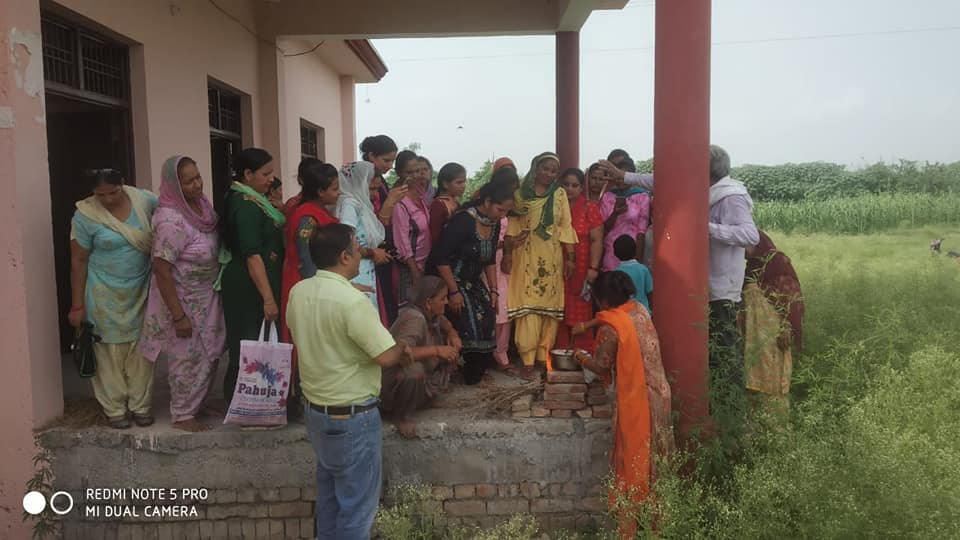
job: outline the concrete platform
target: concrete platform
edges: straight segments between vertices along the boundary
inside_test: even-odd
[[[154,426],[120,431],[98,426],[79,430],[55,428],[41,434],[42,445],[54,454],[55,489],[73,493],[77,507],[65,519],[65,538],[261,538],[260,532],[280,538],[313,538],[313,502],[316,498],[314,454],[300,422],[273,431],[248,431],[220,424],[207,433],[186,433],[171,427],[166,406],[165,369],[161,364],[156,372],[155,412],[159,420]],[[448,517],[468,523],[490,526],[516,512],[532,512],[546,529],[587,527],[604,512],[601,482],[608,470],[608,452],[611,445],[609,420],[572,418],[478,418],[474,406],[489,386],[519,386],[519,380],[496,373],[476,387],[455,386],[435,400],[434,407],[417,414],[418,439],[403,440],[392,425],[384,423],[383,473],[385,490],[396,484],[413,483],[427,485]],[[189,515],[178,517],[145,516],[146,507],[173,506],[172,500],[132,500],[131,488],[207,489],[205,496],[192,499]],[[85,497],[87,488],[125,489],[126,500],[92,500]],[[106,517],[108,505],[140,510],[137,516]],[[82,381],[64,382],[72,399],[82,395]],[[92,515],[92,507],[99,507],[99,517]],[[65,366],[65,373],[73,374],[73,366]]]

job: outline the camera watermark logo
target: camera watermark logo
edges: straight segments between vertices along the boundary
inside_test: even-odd
[[[49,503],[44,495],[37,491],[31,491],[24,495],[22,503],[24,511],[31,515],[39,515],[47,508],[48,504],[51,511],[58,515],[64,515],[69,513],[74,507],[74,499],[70,494],[65,491],[57,491],[50,496]]]

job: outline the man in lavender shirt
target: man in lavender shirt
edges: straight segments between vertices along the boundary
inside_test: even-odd
[[[744,184],[729,177],[730,161],[728,153],[720,146],[710,145],[710,175],[709,244],[710,366],[712,382],[729,382],[741,394],[743,390],[743,359],[740,346],[740,335],[737,318],[745,269],[745,247],[759,244],[759,234],[752,217],[753,202]],[[607,161],[600,161],[604,171],[613,178],[621,178],[628,184],[654,191],[654,178],[652,174],[626,173]]]

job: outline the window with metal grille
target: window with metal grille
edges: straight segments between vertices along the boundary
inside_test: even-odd
[[[76,52],[76,37],[73,29],[63,24],[46,18],[41,18],[41,25],[44,73],[46,80],[78,88],[77,77]]]
[[[324,129],[301,118],[300,123],[301,158],[311,157],[324,159]]]
[[[241,134],[241,96],[211,84],[208,88],[208,112],[210,128],[219,132],[224,135],[240,138]]]
[[[127,102],[129,97],[128,76],[128,50],[125,45],[112,41],[87,30],[44,14],[41,19],[44,73],[46,81],[66,88],[103,96],[122,102]]]

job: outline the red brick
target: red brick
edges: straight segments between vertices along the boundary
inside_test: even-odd
[[[537,498],[541,496],[541,492],[539,484],[535,482],[525,482],[520,485],[520,493],[523,497],[530,498]]]
[[[525,499],[498,499],[487,503],[487,513],[491,515],[511,515],[519,513],[525,513],[529,512],[529,501]]]
[[[573,411],[569,409],[556,409],[551,411],[551,417],[558,418],[571,418],[573,414]]]
[[[284,502],[282,503],[273,503],[269,505],[269,516],[273,518],[309,517],[313,512],[313,505],[309,502]]]
[[[550,383],[575,384],[584,384],[585,381],[584,376],[582,371],[551,371],[547,373],[547,382]]]
[[[550,410],[546,408],[541,405],[536,405],[531,408],[531,415],[534,417],[545,417],[550,416]]]
[[[585,497],[579,500],[577,505],[579,509],[591,512],[604,512],[607,508],[607,503],[605,499],[597,496]]]
[[[579,402],[583,404],[582,406],[586,406],[587,404],[585,395],[581,393],[579,394],[569,394],[571,393],[559,394],[545,393],[544,398],[545,402]]]
[[[531,511],[536,514],[545,513],[573,512],[573,501],[568,499],[538,499],[531,502]]]
[[[533,397],[532,395],[525,395],[517,399],[512,402],[512,411],[518,411],[529,410],[532,403]]]
[[[584,393],[588,391],[586,384],[572,384],[556,383],[554,384],[549,384],[545,385],[545,390],[549,392],[566,393]]]
[[[602,395],[594,396],[588,394],[586,400],[587,404],[592,405],[606,405],[609,401],[606,395]]]
[[[592,418],[593,414],[593,412],[591,408],[584,408],[586,409],[582,409],[575,411],[576,415],[581,418]]]
[[[611,418],[613,411],[612,406],[608,404],[604,405],[597,405],[593,406],[593,416],[596,418]]]
[[[509,498],[516,497],[520,494],[520,489],[519,484],[514,483],[510,484],[502,484],[498,485],[498,496],[502,498]]]
[[[454,491],[452,487],[446,486],[435,486],[431,489],[434,500],[445,500],[454,498]]]
[[[497,496],[497,486],[493,484],[476,484],[476,493],[477,497],[484,498],[491,498]]]
[[[466,484],[464,485],[458,485],[454,486],[454,497],[457,499],[462,499],[471,498],[475,496],[476,492],[476,488],[475,484]]]
[[[486,501],[472,500],[470,501],[446,501],[444,504],[444,511],[452,516],[460,517],[461,516],[467,516],[486,515]]]
[[[587,394],[595,396],[599,395],[606,395],[606,390],[601,386],[597,386],[591,385],[588,387]]]
[[[544,406],[548,409],[552,410],[561,409],[575,410],[583,408],[586,404],[582,401],[545,401]]]

